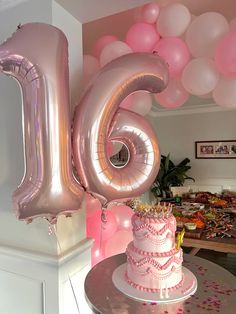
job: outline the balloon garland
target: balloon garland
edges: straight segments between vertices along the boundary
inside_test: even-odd
[[[236,19],[229,21],[221,14],[217,12],[208,12],[204,13],[199,16],[193,16],[187,7],[179,3],[174,3],[161,7],[155,2],[143,6],[135,10],[134,23],[127,31],[126,35],[123,41],[112,35],[108,35],[98,38],[94,45],[93,56],[101,66],[102,66],[121,55],[133,52],[151,52],[155,51],[169,64],[170,80],[166,90],[154,96],[159,105],[168,109],[172,109],[180,107],[187,102],[190,95],[194,95],[204,98],[206,94],[208,98],[213,98],[216,104],[223,107],[236,108],[235,95],[236,65]],[[136,92],[131,100],[131,96],[121,104],[121,107],[125,107],[142,115],[147,114],[151,108],[149,104],[151,100],[146,99],[138,100],[142,93]],[[95,67],[93,73],[91,73],[90,78],[98,71]],[[84,63],[84,70],[87,74],[87,67]]]

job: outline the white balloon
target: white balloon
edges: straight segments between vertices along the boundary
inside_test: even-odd
[[[217,104],[223,107],[227,107],[236,108],[236,79],[221,76],[218,83],[216,86],[216,87],[213,92],[213,98],[216,103]]]
[[[144,116],[151,110],[152,104],[152,98],[149,92],[142,92],[137,92],[133,94],[133,101],[131,105],[128,109],[141,115]]]
[[[209,93],[215,88],[217,83],[219,79],[219,74],[216,68],[215,64],[211,59],[207,58],[197,58],[190,61],[185,68],[182,74],[182,83],[184,87],[190,94],[197,95],[204,95]]]
[[[113,148],[112,155],[112,156],[117,154],[118,153],[119,153],[123,146],[123,143],[116,141],[112,141]]]
[[[220,37],[229,30],[229,25],[225,17],[219,13],[215,12],[207,12],[195,18],[189,26],[186,33],[186,42],[190,50],[191,54],[195,57],[213,57],[214,55],[216,45]]]
[[[174,3],[166,6],[161,9],[157,20],[157,30],[159,34],[163,37],[177,36],[181,36],[186,30],[191,21],[191,15],[187,7],[186,7],[182,4],[178,3]]]
[[[115,59],[123,55],[133,52],[131,48],[124,42],[120,41],[115,41],[105,46],[102,51],[100,55],[100,63],[102,67],[106,64]]]

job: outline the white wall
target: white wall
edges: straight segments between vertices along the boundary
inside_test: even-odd
[[[204,140],[236,140],[236,111],[223,111],[221,112],[216,112],[202,113],[183,115],[172,115],[153,118],[154,117],[149,117],[149,119],[156,131],[159,141],[161,153],[165,155],[169,153],[169,151],[174,162],[178,162],[187,156],[191,161],[192,168],[189,172],[189,175],[194,177],[197,182],[207,182],[211,184],[219,184],[225,182],[225,184],[232,182],[231,184],[236,183],[236,159],[225,159],[221,160],[217,159],[195,159],[195,141]]]
[[[61,29],[65,34],[67,38],[68,42],[69,69],[70,87],[71,103],[72,113],[74,108],[77,103],[81,89],[82,74],[83,68],[82,69],[83,59],[82,36],[82,23],[75,18],[68,12],[59,4],[55,0],[52,3],[52,24],[57,27]]]

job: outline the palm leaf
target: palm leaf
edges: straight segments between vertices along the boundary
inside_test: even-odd
[[[171,161],[170,156],[170,152],[167,156],[163,155],[161,155],[161,159],[160,168],[158,173],[151,188],[152,193],[156,196],[159,196],[163,194],[163,191],[169,191],[170,187],[173,186],[181,186],[184,184],[185,180],[191,180],[196,181],[191,177],[186,174],[191,168],[191,166],[187,165],[191,162],[189,158],[184,158],[181,162],[176,165]]]

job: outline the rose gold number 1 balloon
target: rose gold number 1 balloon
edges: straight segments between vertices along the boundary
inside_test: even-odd
[[[67,42],[64,34],[58,29],[50,25],[39,23],[32,23],[24,25],[19,29],[4,43],[0,45],[0,71],[15,78],[19,83],[22,91],[23,103],[23,113],[25,156],[25,172],[24,177],[20,185],[14,193],[13,198],[19,219],[31,219],[35,217],[45,217],[51,220],[61,213],[71,213],[78,210],[83,196],[83,190],[73,176],[71,166],[71,147],[69,107],[68,65]]]

